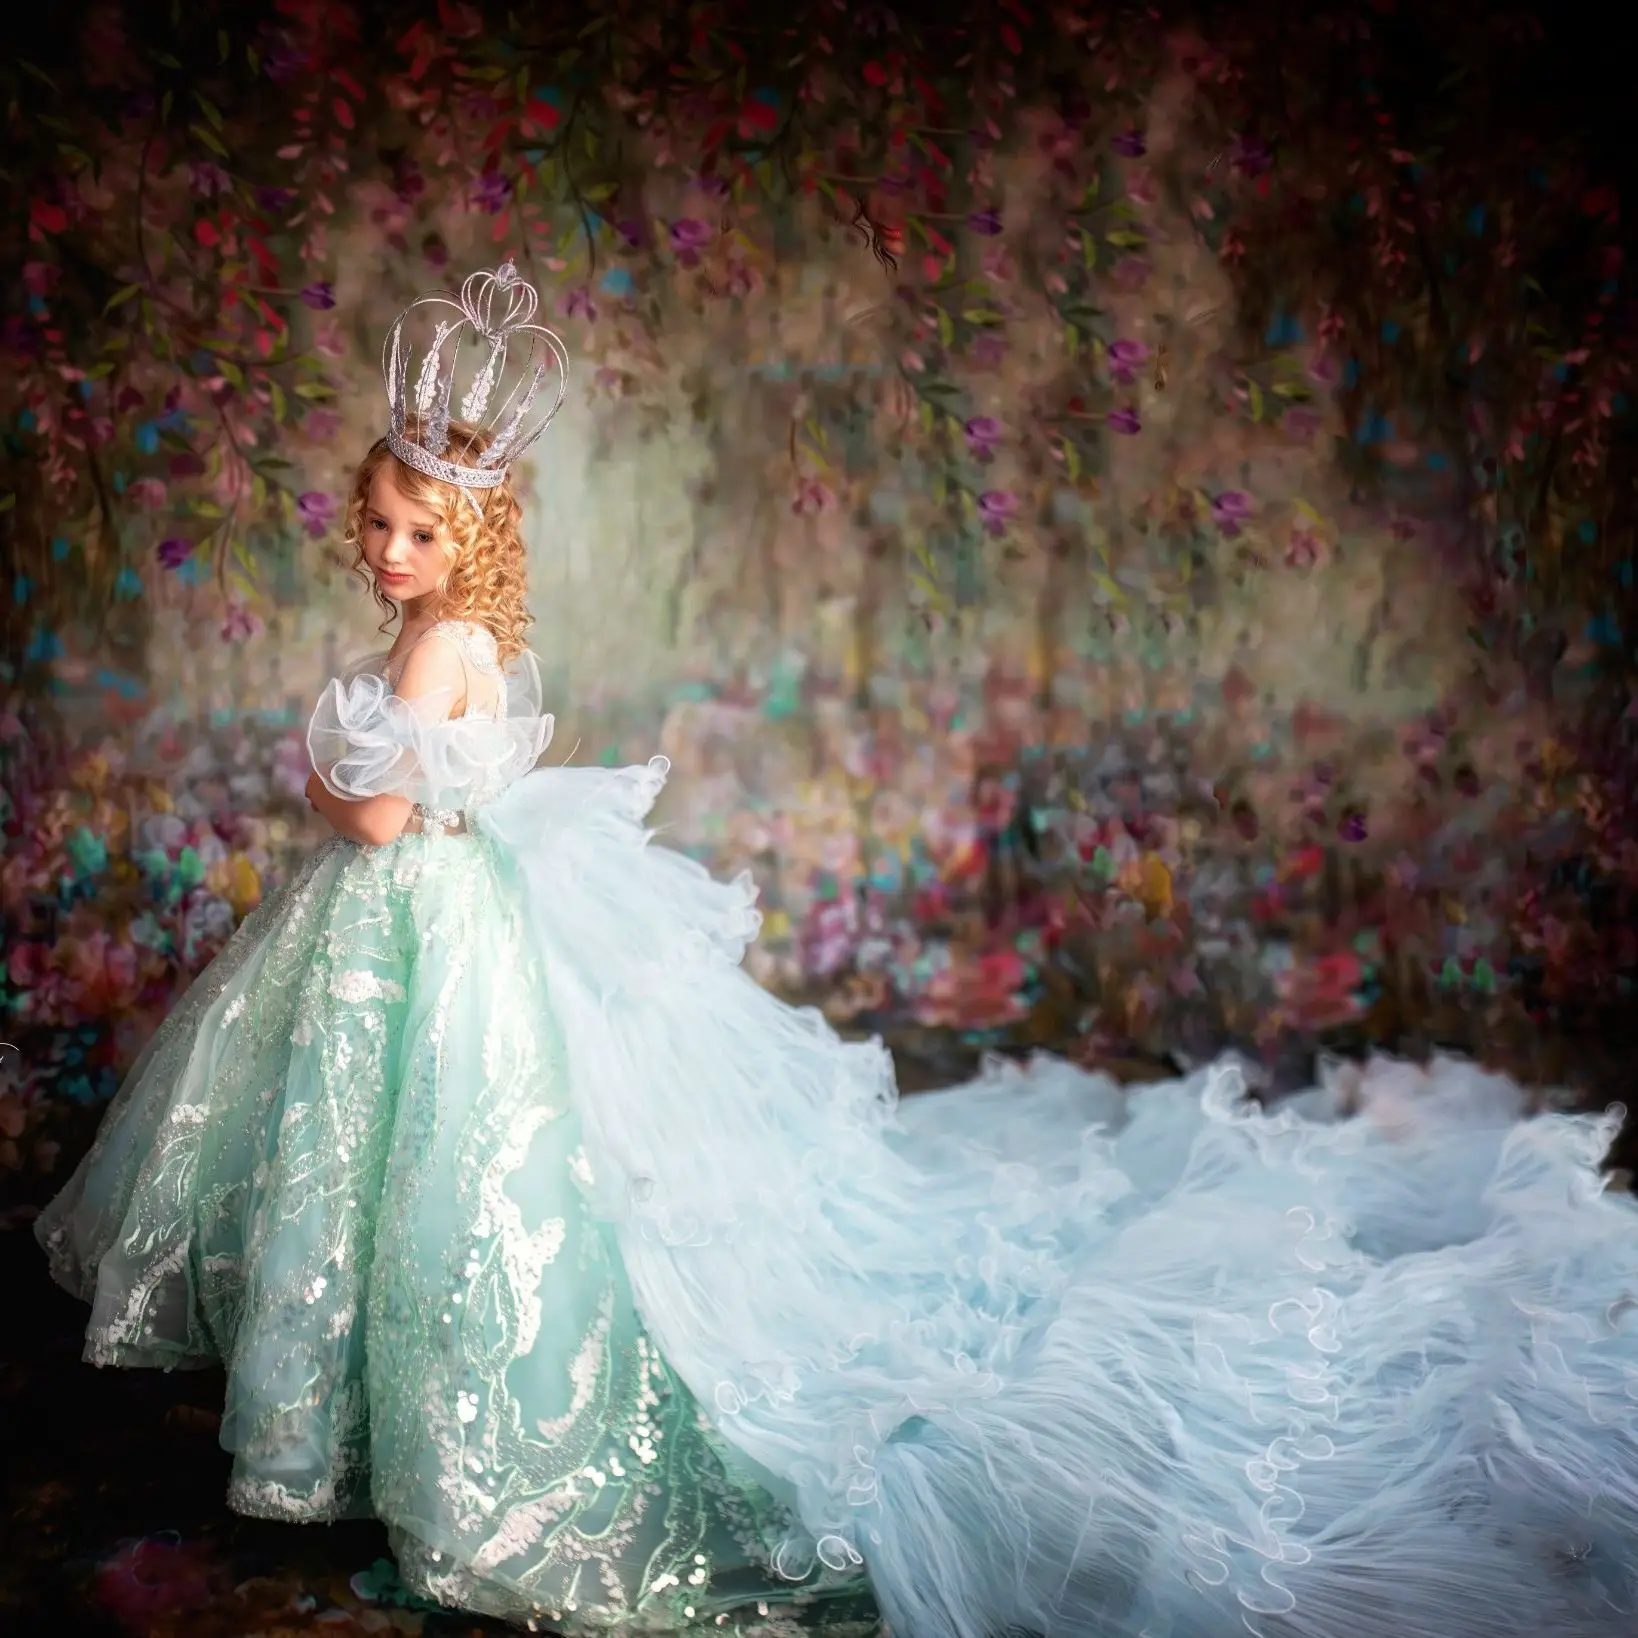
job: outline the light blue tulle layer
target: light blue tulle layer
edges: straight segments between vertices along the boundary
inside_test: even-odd
[[[479,816],[517,880],[557,1007],[599,1213],[611,1220],[643,1322],[745,1466],[803,1521],[781,1548],[789,1572],[864,1564],[897,1638],[993,1638],[1014,1630],[1066,1638],[1451,1638],[1610,1633],[1631,1619],[1638,1569],[1638,1206],[1604,1189],[1597,1168],[1619,1118],[1524,1117],[1517,1088],[1459,1061],[1371,1065],[1351,1116],[1323,1089],[1267,1114],[1246,1100],[1235,1063],[1134,1093],[1048,1057],[899,1105],[882,1048],[839,1040],[815,1012],[790,1009],[759,989],[737,964],[758,923],[749,877],[720,883],[642,828],[666,770],[537,770]]]
[[[1602,1188],[1597,1168],[1619,1118],[1526,1117],[1517,1087],[1451,1059],[1421,1070],[1387,1061],[1267,1112],[1245,1099],[1236,1063],[1134,1092],[1048,1056],[899,1103],[887,1055],[764,993],[738,964],[759,923],[749,876],[721,883],[644,828],[667,768],[536,769],[476,812],[477,836],[409,836],[382,850],[332,842],[247,922],[150,1043],[73,1180],[38,1222],[56,1276],[94,1305],[87,1356],[115,1365],[226,1363],[235,1506],[287,1518],[384,1517],[409,1582],[445,1602],[585,1633],[692,1634],[717,1622],[788,1635],[791,1616],[853,1636],[870,1620],[861,1571],[900,1638],[1589,1638],[1632,1630],[1638,1577],[1638,1204]]]

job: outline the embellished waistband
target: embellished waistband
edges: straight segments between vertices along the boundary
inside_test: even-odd
[[[446,834],[467,834],[470,828],[462,810],[427,808],[416,802],[404,827],[406,833],[418,834],[428,831],[441,831]]]

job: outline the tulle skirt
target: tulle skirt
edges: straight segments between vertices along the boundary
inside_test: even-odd
[[[1233,1059],[1176,1082],[1125,1090],[1049,1055],[900,1103],[886,1054],[761,991],[738,964],[757,923],[749,878],[720,883],[643,828],[666,767],[536,770],[480,811],[474,836],[407,838],[377,851],[335,843],[247,924],[162,1030],[40,1231],[59,1278],[94,1303],[87,1357],[117,1364],[228,1363],[234,1506],[284,1517],[382,1516],[410,1583],[451,1604],[591,1631],[717,1631],[721,1623],[867,1631],[877,1608],[898,1638],[1230,1638],[1447,1638],[1610,1633],[1632,1618],[1638,1574],[1638,1208],[1597,1172],[1618,1117],[1526,1116],[1517,1087],[1451,1058],[1421,1069],[1388,1061],[1266,1111],[1248,1099]]]

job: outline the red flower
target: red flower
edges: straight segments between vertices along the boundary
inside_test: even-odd
[[[68,228],[68,215],[61,206],[43,200],[35,199],[30,202],[30,217],[32,226],[46,233],[62,233]]]
[[[531,134],[532,129],[543,133],[548,133],[556,129],[561,120],[561,114],[557,107],[542,99],[531,99],[523,110],[523,123],[525,134]]]

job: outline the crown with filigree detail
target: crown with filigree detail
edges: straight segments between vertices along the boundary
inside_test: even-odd
[[[494,272],[479,271],[466,278],[458,293],[442,289],[419,296],[394,322],[383,348],[383,366],[390,416],[386,442],[394,456],[425,475],[461,487],[476,511],[481,509],[470,491],[493,488],[505,481],[509,466],[537,439],[561,408],[567,391],[568,354],[561,340],[550,330],[533,322],[540,298],[509,260]],[[469,465],[450,458],[452,407],[464,348],[476,341],[481,361],[460,399],[459,420],[490,435],[490,442]],[[406,330],[421,317],[432,323],[432,334],[410,387],[412,344]],[[560,376],[555,399],[543,413],[535,407],[550,368]]]

